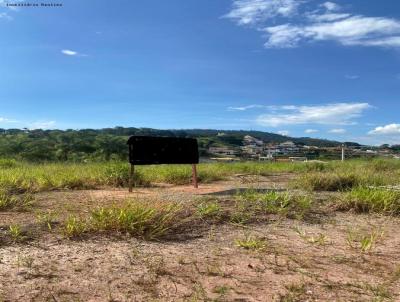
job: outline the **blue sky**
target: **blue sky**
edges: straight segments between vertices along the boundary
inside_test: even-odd
[[[11,7],[6,4],[34,4],[39,2],[0,0],[0,128],[96,128],[120,126],[176,128],[252,129],[298,136],[307,136],[359,142],[369,144],[400,143],[400,2],[396,0],[339,0],[330,2],[313,0],[194,0],[143,1],[61,0],[52,3],[62,3],[63,7]]]

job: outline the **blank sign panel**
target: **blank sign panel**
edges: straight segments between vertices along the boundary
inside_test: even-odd
[[[196,139],[188,138],[166,137],[133,136],[128,139],[129,151],[129,162],[134,165],[168,164],[197,164],[199,161],[198,145]]]

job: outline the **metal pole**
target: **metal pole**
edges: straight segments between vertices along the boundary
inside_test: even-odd
[[[194,188],[198,189],[196,188],[198,188],[198,184],[197,173],[196,164],[192,164],[192,180]]]
[[[132,163],[130,166],[129,181],[129,192],[132,192],[133,190],[134,180],[133,182],[134,172],[134,166]]]

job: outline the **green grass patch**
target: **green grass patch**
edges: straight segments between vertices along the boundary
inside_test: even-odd
[[[373,188],[357,187],[349,192],[344,194],[341,199],[339,203],[339,209],[348,210],[355,210],[356,212],[369,213],[378,213],[390,215],[400,215],[400,191],[393,191],[385,189],[377,188]]]
[[[102,186],[123,187],[128,186],[129,174],[129,166],[127,162],[118,162],[118,161],[91,163],[48,163],[36,164],[24,162],[17,163],[13,160],[4,159],[0,161],[0,187],[14,193],[33,192],[66,189],[94,189]],[[305,169],[304,164],[292,163],[273,163],[241,162],[239,163],[218,163],[202,164],[198,165],[198,178],[201,183],[209,183],[214,181],[226,179],[228,177],[237,174],[269,175],[270,173],[289,172],[295,172]],[[155,183],[166,183],[178,185],[190,184],[192,172],[190,165],[155,165],[151,166],[137,166],[135,170],[134,181],[137,186],[149,186]]]
[[[101,207],[93,211],[89,217],[84,218],[70,217],[64,224],[64,234],[68,237],[77,237],[85,233],[94,233],[104,231],[128,233],[134,236],[150,240],[163,237],[170,229],[176,226],[180,223],[179,217],[182,212],[182,207],[176,203],[152,203],[133,200],[122,206]]]
[[[204,202],[200,203],[197,207],[197,212],[200,217],[205,218],[218,217],[221,213],[221,207],[218,202],[214,202]]]
[[[244,223],[252,217],[257,215],[257,213],[266,214],[277,214],[285,217],[301,219],[308,213],[312,205],[312,199],[306,195],[295,195],[288,192],[282,192],[272,191],[264,193],[260,193],[254,190],[250,189],[242,193],[237,194],[236,199],[236,204],[235,206],[236,210],[232,215],[233,222]]]
[[[343,162],[334,162],[334,161],[324,164],[324,168],[317,168],[304,171],[293,183],[293,187],[313,191],[347,191],[359,186],[378,186],[399,184],[400,174],[400,161],[387,159],[376,159],[374,160],[351,160]]]
[[[19,210],[21,211],[26,210],[32,206],[34,199],[33,195],[29,193],[19,194],[13,194],[4,190],[0,190],[0,211],[3,211],[13,209]]]
[[[225,179],[238,174],[245,174],[257,176],[266,176],[279,173],[296,173],[301,175],[296,185],[301,188],[312,190],[347,190],[359,185],[379,185],[396,184],[400,178],[400,161],[382,159],[372,161],[352,160],[344,162],[329,162],[325,163],[315,162],[306,163],[268,162],[209,163],[198,164],[198,176],[200,183],[208,183]],[[48,163],[36,164],[6,159],[0,159],[0,188],[13,193],[34,192],[65,189],[92,189],[104,186],[123,187],[128,186],[129,172],[129,166],[127,162],[116,161],[83,163]],[[156,183],[166,183],[178,185],[191,184],[191,165],[155,165],[153,166],[136,166],[135,171],[135,182],[137,186],[150,186]]]
[[[351,173],[347,174],[327,173],[315,172],[305,174],[298,178],[295,182],[295,187],[303,189],[310,191],[341,191],[350,189],[356,186],[360,183],[360,178],[356,175]]]

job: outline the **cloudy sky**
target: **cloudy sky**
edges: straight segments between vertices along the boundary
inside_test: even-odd
[[[194,0],[145,1],[121,0],[115,2],[99,0],[59,0],[63,7],[11,7],[6,4],[35,4],[39,1],[0,0],[0,128],[95,128],[119,126],[166,128],[204,128],[261,130],[295,136],[306,136],[359,142],[369,144],[400,143],[400,0],[339,0],[330,2],[314,0]]]

